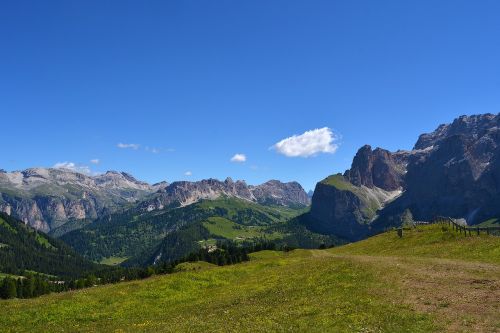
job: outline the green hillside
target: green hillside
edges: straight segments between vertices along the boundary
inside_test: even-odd
[[[336,249],[336,253],[343,254],[391,256],[417,257],[455,259],[484,262],[488,262],[500,264],[500,238],[486,235],[483,231],[479,236],[476,235],[464,237],[462,233],[454,232],[449,225],[435,225],[422,226],[412,229],[403,229],[403,238],[399,238],[395,231],[374,236],[363,241],[349,244]]]
[[[105,267],[97,265],[81,257],[65,244],[59,240],[53,239],[35,230],[21,222],[0,212],[0,273],[15,275],[22,275],[26,271],[41,273],[54,276],[61,278],[73,278],[83,276],[87,274],[105,269]]]
[[[494,332],[500,328],[498,313],[498,298],[500,282],[500,238],[484,236],[464,238],[438,224],[406,231],[402,239],[398,239],[395,232],[389,232],[358,243],[326,250],[296,250],[289,252],[262,251],[251,255],[251,261],[239,265],[220,267],[204,264],[186,263],[179,267],[179,273],[163,276],[157,276],[144,280],[97,287],[81,291],[48,295],[37,299],[0,301],[0,331],[15,331],[44,332],[49,331],[158,332],[262,332],[277,331],[342,332]]]
[[[163,254],[162,260],[166,261],[178,259],[209,244],[214,244],[219,240],[231,240],[237,242],[250,241],[264,238],[289,243],[294,246],[309,247],[317,247],[323,243],[331,244],[339,242],[331,237],[314,234],[302,228],[296,223],[290,223],[289,220],[304,212],[304,209],[295,209],[283,207],[265,206],[243,200],[232,198],[221,198],[217,200],[206,200],[184,207],[151,212],[127,211],[93,223],[81,229],[64,234],[61,238],[78,252],[97,262],[109,262],[113,258],[130,258],[123,264],[129,266],[150,264],[159,252]]]

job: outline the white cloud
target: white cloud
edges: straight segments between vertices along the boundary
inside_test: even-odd
[[[236,154],[229,160],[232,162],[234,162],[241,163],[246,161],[246,155],[244,154]]]
[[[53,168],[60,169],[64,169],[85,174],[90,174],[92,173],[89,167],[88,166],[80,165],[76,165],[75,163],[71,162],[57,162],[53,167]]]
[[[278,153],[282,154],[288,157],[308,157],[317,155],[319,153],[335,153],[339,145],[335,143],[338,139],[338,136],[328,127],[318,129],[310,130],[300,135],[294,135],[280,141],[271,147],[271,149],[275,149]]]
[[[192,172],[191,171],[187,171],[183,174],[186,176],[192,176]]]
[[[130,144],[122,143],[118,143],[117,146],[119,148],[125,149],[130,148],[130,149],[137,150],[140,146],[139,144],[129,143]]]
[[[90,163],[95,164],[99,164],[100,162],[100,160],[98,159],[92,159],[91,158]]]

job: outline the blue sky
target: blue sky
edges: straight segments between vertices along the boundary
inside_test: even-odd
[[[8,171],[67,162],[94,172],[121,169],[149,182],[230,177],[254,184],[270,179],[297,180],[308,190],[324,176],[347,169],[357,149],[365,143],[393,150],[411,148],[418,136],[462,114],[498,113],[500,109],[500,1],[259,1],[3,1],[0,5],[0,104],[2,143],[0,167]],[[272,146],[282,140],[315,129],[311,141],[286,141],[295,157],[288,157]],[[237,161],[229,161],[236,154],[244,154]],[[309,148],[318,153],[305,158]],[[330,134],[335,142],[327,142]]]

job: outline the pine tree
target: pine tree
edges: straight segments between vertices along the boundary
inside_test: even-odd
[[[22,278],[18,278],[16,282],[17,298],[23,298],[23,280]]]
[[[16,284],[15,280],[9,277],[5,277],[3,281],[2,287],[0,290],[0,296],[5,299],[8,299],[17,297],[17,291]]]

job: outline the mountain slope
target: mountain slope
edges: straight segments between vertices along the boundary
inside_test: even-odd
[[[145,212],[141,209],[133,209],[120,214],[115,214],[97,221],[79,230],[65,234],[60,238],[87,257],[97,261],[110,257],[131,258],[127,264],[147,264],[159,260],[167,261],[177,259],[204,246],[215,245],[217,239],[238,241],[246,241],[260,238],[275,239],[284,239],[294,234],[291,225],[285,227],[286,221],[303,212],[303,210],[277,206],[270,207],[257,204],[246,200],[229,197],[224,197],[214,200],[205,200],[183,207]],[[318,246],[323,242],[330,243],[330,237],[320,236],[314,244]],[[306,231],[306,235],[311,234]]]
[[[434,132],[421,135],[413,150],[392,153],[379,148],[373,150],[368,146],[362,147],[355,156],[351,168],[342,175],[332,176],[318,183],[313,196],[310,215],[304,216],[304,222],[311,230],[339,236],[352,240],[357,240],[390,227],[401,225],[403,216],[410,214],[417,220],[430,220],[439,215],[463,219],[469,224],[475,224],[500,215],[500,133],[500,115],[485,114],[473,116],[463,116],[454,120],[451,124],[439,126]]]
[[[326,250],[298,250],[287,252],[266,251],[252,254],[251,261],[243,264],[221,267],[193,264],[182,265],[183,272],[137,281],[93,288],[83,291],[52,295],[22,302],[23,311],[19,311],[20,302],[13,300],[0,302],[0,330],[28,331],[32,332],[68,330],[73,331],[131,331],[202,332],[219,330],[245,332],[269,331],[349,332],[494,332],[499,327],[498,308],[500,266],[500,238],[488,237],[457,237],[451,229],[443,230],[439,225],[410,230],[400,240],[394,231],[358,243]],[[441,244],[451,251],[435,252]],[[476,254],[470,255],[472,246],[477,249]],[[391,243],[390,251],[385,247]],[[433,253],[445,259],[436,258]]]
[[[160,184],[153,186],[137,180],[127,173],[120,173],[112,171],[93,177],[66,169],[57,169],[33,168],[18,172],[0,172],[0,210],[21,220],[33,227],[44,232],[48,232],[61,226],[70,221],[87,219],[91,220],[142,199],[166,185]]]
[[[63,278],[72,278],[84,276],[90,273],[106,269],[83,258],[62,242],[51,238],[35,230],[21,222],[3,213],[0,213],[0,272],[16,275],[22,275],[25,270],[56,276]]]

